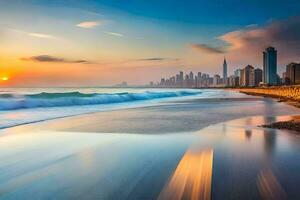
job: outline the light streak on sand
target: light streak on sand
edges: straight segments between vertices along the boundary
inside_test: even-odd
[[[287,199],[286,193],[285,192],[281,185],[273,173],[270,169],[266,169],[268,170],[262,170],[259,174],[257,178],[257,183],[258,189],[262,198],[264,199],[273,200],[282,200]]]
[[[213,156],[213,149],[207,149],[202,151],[190,149],[185,154],[182,158],[177,167],[173,175],[160,194],[158,198],[160,200],[172,199],[173,200],[187,199],[196,200],[207,200],[211,199],[211,188],[212,178]]]

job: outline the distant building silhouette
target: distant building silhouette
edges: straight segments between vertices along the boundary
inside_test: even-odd
[[[239,76],[233,75],[231,75],[228,79],[228,86],[232,87],[236,87],[239,86]]]
[[[238,85],[242,85],[241,82],[241,77],[242,69],[236,69],[234,72],[234,76],[239,78],[239,80]]]
[[[277,52],[274,47],[268,47],[263,53],[263,72],[264,70],[263,82],[270,85],[276,85],[278,80],[277,75]]]
[[[227,63],[225,58],[224,57],[223,68],[223,83],[226,84],[227,78]]]
[[[183,87],[184,81],[184,74],[181,70],[179,73],[179,82],[180,80],[179,84],[182,88]]]
[[[243,70],[242,68],[241,75],[241,86],[254,86],[254,69],[251,65],[247,65]]]
[[[254,85],[256,86],[260,86],[258,85],[262,82],[263,72],[260,68],[256,68],[254,71]]]
[[[213,85],[216,86],[220,84],[221,83],[221,79],[220,75],[216,74],[215,76],[214,74],[213,81]]]
[[[289,84],[293,85],[296,84],[300,84],[300,63],[291,63],[286,66],[285,80],[285,84]]]

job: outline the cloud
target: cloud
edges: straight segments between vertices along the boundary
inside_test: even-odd
[[[162,61],[167,60],[167,58],[157,57],[152,57],[154,58],[149,58],[137,59],[137,61]]]
[[[259,54],[259,56],[264,49],[269,46],[273,46],[277,48],[279,57],[282,61],[286,61],[297,58],[297,56],[299,61],[300,49],[300,16],[278,21],[273,21],[265,26],[261,27],[247,27],[243,29],[227,33],[218,38],[228,45],[230,46],[228,50],[232,53],[243,54]]]
[[[296,16],[281,20],[271,21],[268,22],[264,25],[248,25],[241,29],[231,31],[217,37],[217,43],[223,46],[214,47],[204,44],[191,44],[190,47],[202,53],[200,56],[204,56],[201,59],[201,65],[216,67],[220,65],[222,58],[221,54],[226,54],[226,57],[230,66],[241,67],[250,64],[261,67],[263,63],[262,53],[267,47],[272,46],[276,48],[278,52],[278,62],[279,70],[290,62],[300,62],[300,16]]]
[[[134,60],[132,61],[137,61],[152,62],[150,61],[156,62],[171,61],[179,61],[179,59],[177,58],[173,58],[157,57],[153,57],[149,58],[143,58]]]
[[[118,37],[123,37],[124,35],[120,33],[113,32],[109,32],[105,31],[103,32],[106,33],[106,34]]]
[[[101,23],[96,21],[84,21],[86,22],[82,22],[76,25],[77,27],[90,29],[93,28],[97,27],[97,26],[101,25]]]
[[[30,36],[44,39],[54,39],[55,37],[51,35],[47,34],[39,33],[26,33]]]
[[[44,39],[56,39],[56,37],[52,35],[43,33],[33,32],[29,32],[13,28],[9,27],[5,27],[9,30],[14,32],[23,34],[27,35],[31,37],[34,37]]]
[[[225,53],[225,51],[223,47],[212,47],[205,44],[190,44],[190,46],[191,48],[196,50],[200,52],[212,54],[221,54]]]
[[[77,63],[88,64],[92,64],[92,62],[85,60],[69,60],[64,58],[51,56],[49,55],[37,55],[39,56],[34,56],[25,58],[21,58],[21,60],[27,61],[42,62],[46,62],[63,63]]]

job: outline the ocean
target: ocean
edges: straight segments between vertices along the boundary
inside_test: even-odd
[[[222,92],[222,90],[188,89],[160,89],[138,88],[0,88],[0,128],[5,128],[23,124],[70,116],[94,112],[105,111],[154,105],[157,104],[172,100],[183,100],[197,98],[216,98],[229,96],[228,92]],[[238,94],[231,93],[232,96],[238,97]]]

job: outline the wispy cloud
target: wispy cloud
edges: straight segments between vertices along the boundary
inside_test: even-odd
[[[27,33],[29,36],[34,37],[45,39],[54,39],[55,37],[51,35],[42,33]]]
[[[190,46],[191,48],[201,52],[213,54],[221,54],[225,53],[224,47],[214,47],[204,44],[190,44]]]
[[[147,58],[142,58],[129,61],[132,62],[136,62],[151,63],[167,63],[180,61],[180,59],[179,58],[175,58],[161,57],[151,57]]]
[[[36,32],[30,32],[17,29],[9,27],[5,27],[9,30],[14,32],[23,34],[27,35],[31,37],[34,37],[44,39],[56,39],[56,37],[52,35],[44,33]]]
[[[120,33],[112,32],[104,31],[105,34],[106,32],[106,34],[118,37],[123,37],[124,35]]]
[[[102,24],[103,24],[103,22],[95,21],[84,21],[86,22],[82,22],[76,25],[77,27],[89,29],[94,28]]]
[[[151,58],[146,58],[138,59],[135,61],[162,61],[169,60],[169,58],[158,57],[155,57]]]
[[[46,62],[63,63],[77,63],[88,64],[92,64],[95,62],[91,62],[86,60],[71,60],[59,57],[56,57],[48,55],[37,55],[39,56],[35,56],[22,58],[20,59],[25,61],[42,62]]]

